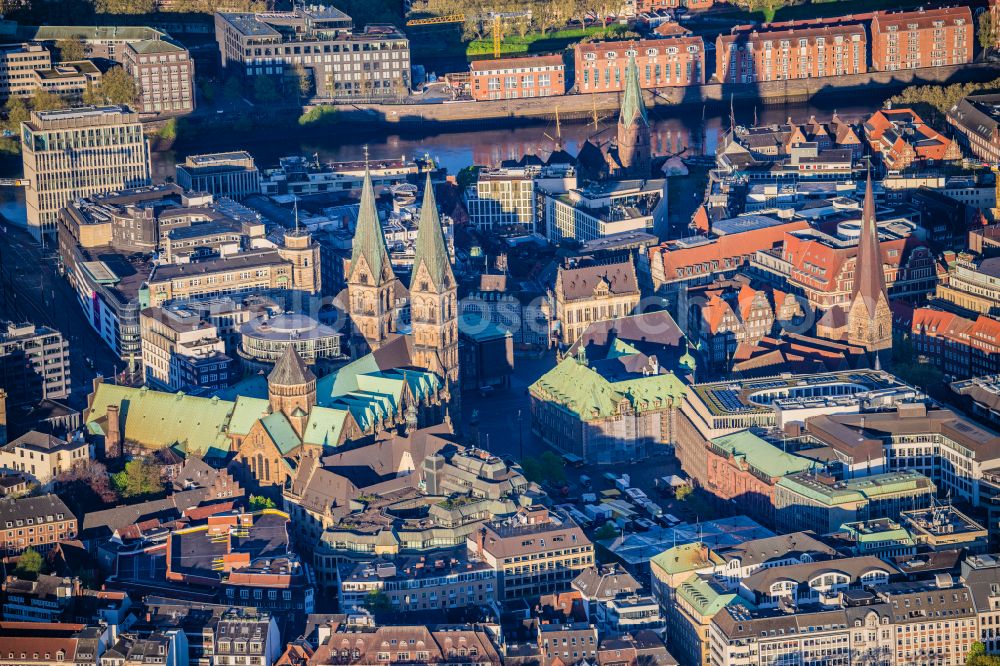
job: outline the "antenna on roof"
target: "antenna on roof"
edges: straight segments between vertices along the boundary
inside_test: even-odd
[[[295,231],[298,232],[299,230],[299,217],[297,205],[297,195],[293,199],[293,206],[295,227]]]

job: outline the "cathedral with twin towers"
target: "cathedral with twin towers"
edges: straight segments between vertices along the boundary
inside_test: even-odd
[[[347,311],[356,337],[361,339],[374,352],[402,334],[397,304],[408,300],[410,307],[411,363],[439,375],[449,386],[456,387],[459,375],[457,287],[431,181],[428,174],[419,220],[413,264],[408,287],[395,275],[376,207],[376,200],[370,176],[366,170],[347,281]]]

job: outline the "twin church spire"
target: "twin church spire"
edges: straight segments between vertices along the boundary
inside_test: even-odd
[[[349,313],[355,329],[371,349],[377,349],[404,328],[397,315],[398,304],[408,297],[410,306],[414,364],[432,371],[452,382],[458,381],[457,287],[430,177],[427,176],[418,225],[413,264],[408,291],[402,284],[393,269],[378,214],[374,190],[369,172],[366,168],[348,278]]]

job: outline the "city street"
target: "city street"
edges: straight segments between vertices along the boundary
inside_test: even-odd
[[[482,447],[499,456],[519,460],[524,456],[537,456],[551,447],[531,431],[530,398],[527,391],[529,385],[555,365],[555,351],[546,351],[540,357],[516,356],[510,388],[498,390],[486,397],[472,391],[462,394],[464,422],[470,425],[474,410],[478,418],[479,441]],[[679,473],[679,465],[673,455],[661,454],[644,461],[606,465],[586,465],[576,468],[567,466],[565,470],[570,489],[569,496],[578,498],[584,490],[579,481],[582,474],[591,478],[594,490],[599,491],[613,485],[602,477],[607,471],[619,476],[624,473],[630,474],[633,486],[641,488],[655,501],[659,501],[654,492],[656,478]]]
[[[72,287],[58,272],[58,259],[56,251],[51,245],[43,249],[26,230],[4,221],[0,233],[0,318],[7,320],[26,321],[39,325],[45,325],[60,331],[69,342],[72,395],[66,402],[78,409],[86,405],[86,398],[92,387],[92,379],[99,372],[105,376],[112,376],[120,361],[81,316],[80,306]],[[94,369],[88,367],[87,358],[93,361]]]

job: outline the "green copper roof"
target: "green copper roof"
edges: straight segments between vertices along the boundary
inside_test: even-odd
[[[662,552],[650,559],[651,564],[654,564],[668,574],[672,575],[704,569],[725,564],[724,560],[719,556],[699,542],[694,542],[675,546]]]
[[[300,443],[298,436],[295,432],[287,418],[283,413],[277,412],[269,415],[260,420],[262,424],[282,455],[284,455],[295,449]]]
[[[770,477],[782,477],[788,474],[809,469],[812,463],[810,460],[787,453],[772,445],[748,430],[744,430],[710,440],[714,446],[735,457],[743,460],[751,467]]]
[[[454,276],[439,216],[431,179],[428,172],[418,227],[410,289],[413,291],[417,287],[418,271],[421,265],[425,267],[433,284],[439,291],[455,283]]]
[[[623,356],[628,356],[639,353],[639,350],[627,342],[621,339],[616,337],[612,343],[610,348],[605,358],[615,358]]]
[[[629,400],[636,413],[664,408],[669,401],[679,402],[685,393],[685,388],[679,379],[672,374],[664,374],[641,376],[614,382],[607,380],[587,365],[574,358],[568,357],[530,386],[532,393],[562,405],[585,421],[606,418],[615,415],[622,400]]]
[[[842,524],[841,529],[845,530],[860,544],[873,546],[889,542],[906,545],[916,545],[909,531],[896,523],[892,523],[887,529],[876,530],[866,529],[863,522]]]
[[[339,445],[348,416],[348,410],[319,407],[314,407],[310,413],[303,437],[303,443],[313,445],[327,447],[334,447]]]
[[[374,191],[369,172],[366,170],[364,178],[357,224],[353,240],[352,257],[352,271],[360,257],[364,258],[372,274],[372,279],[377,285],[392,277],[392,269],[380,221],[378,216]]]
[[[95,392],[92,406],[85,417],[88,424],[106,417],[108,405],[117,405],[124,425],[123,432],[125,439],[150,449],[158,450],[178,444],[189,455],[205,456],[211,449],[228,450],[227,425],[235,406],[233,402],[212,398],[206,398],[110,384],[100,384]]]
[[[620,113],[619,122],[626,127],[630,127],[632,123],[639,119],[648,124],[647,114],[640,85],[637,65],[633,54],[629,59],[626,69],[625,80],[625,85]]]
[[[781,479],[778,484],[815,502],[829,506],[861,502],[901,494],[935,494],[935,487],[931,480],[922,474],[913,470],[906,469],[838,482],[834,485],[823,483],[806,474],[798,474]]]
[[[230,434],[239,435],[246,435],[258,419],[269,414],[270,404],[268,400],[246,396],[238,396],[229,423],[228,430]]]
[[[750,604],[735,592],[726,592],[721,590],[707,578],[700,576],[696,576],[687,580],[678,587],[677,596],[685,601],[698,612],[702,618],[712,618],[725,607],[735,602]]]

